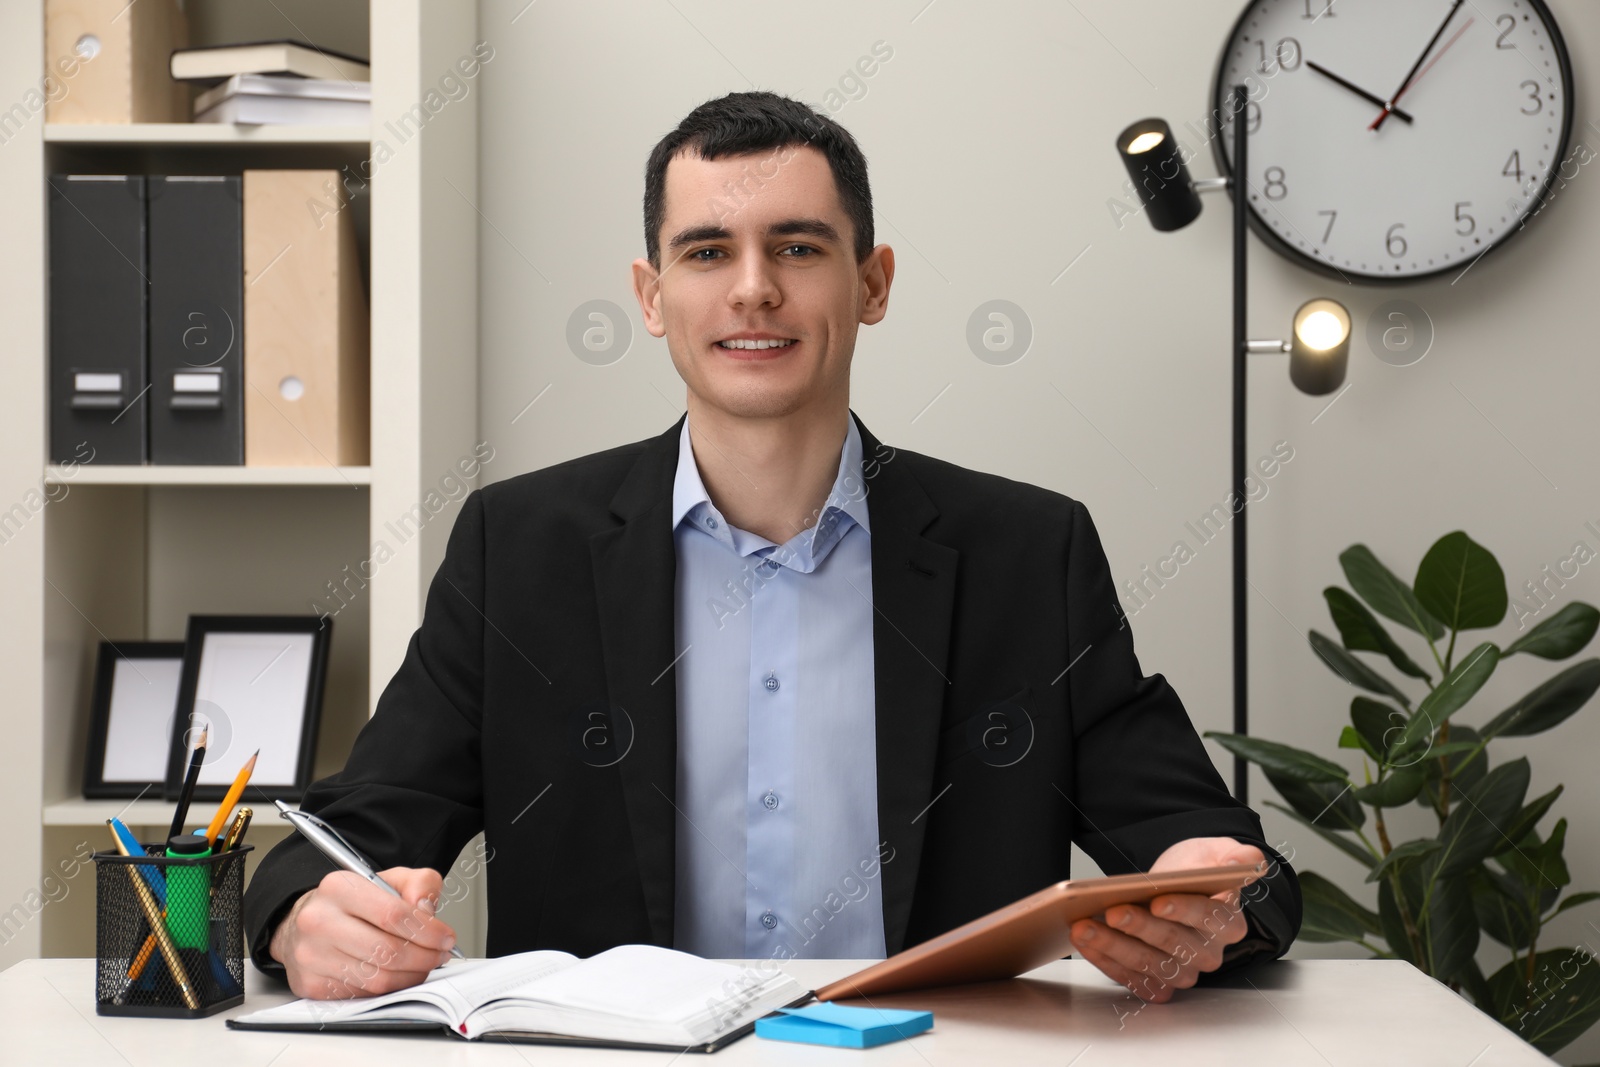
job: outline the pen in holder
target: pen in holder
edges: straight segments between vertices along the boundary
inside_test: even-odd
[[[212,854],[203,835],[179,835],[164,844],[143,844],[144,856],[123,856],[115,852],[95,852],[97,949],[96,1008],[98,1014],[197,1019],[242,1003],[245,964],[242,913],[245,857],[252,845]]]

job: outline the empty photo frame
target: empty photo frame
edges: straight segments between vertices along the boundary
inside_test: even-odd
[[[102,641],[99,645],[82,788],[86,799],[162,797],[169,760],[170,737],[180,688],[185,646],[184,642]]]
[[[193,750],[204,728],[210,729],[207,748],[193,796],[195,800],[220,800],[244,763],[259,749],[259,756],[246,793],[247,800],[299,800],[309,784],[326,673],[332,619],[316,616],[193,616],[189,617],[182,678],[170,737],[165,782],[165,798],[176,800]]]

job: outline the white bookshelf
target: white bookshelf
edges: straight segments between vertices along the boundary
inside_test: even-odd
[[[47,125],[44,110],[10,111],[0,152],[0,321],[6,322],[0,384],[8,415],[0,421],[0,525],[0,603],[5,606],[0,668],[6,680],[6,737],[0,748],[0,806],[14,821],[0,872],[0,968],[36,956],[86,956],[94,953],[93,872],[78,873],[65,895],[34,908],[61,864],[87,843],[102,849],[105,818],[122,810],[129,824],[165,828],[173,805],[158,800],[91,801],[81,798],[81,781],[96,649],[101,640],[181,640],[188,614],[309,613],[318,587],[365,557],[388,523],[418,505],[477,440],[476,358],[477,310],[478,220],[472,206],[450,190],[477,187],[477,93],[433,118],[394,158],[365,171],[370,222],[365,253],[371,321],[371,462],[364,467],[60,467],[48,463],[47,175],[54,172],[225,173],[266,166],[342,168],[373,153],[366,127],[248,127],[205,124]],[[194,43],[329,34],[367,25],[375,117],[405,114],[478,39],[476,5],[387,0],[369,17],[364,5],[291,0],[243,6],[229,0],[187,0]],[[455,517],[454,510],[423,526],[336,614],[314,777],[336,771],[405,652]],[[14,91],[1,108],[44,80],[44,0],[0,4],[0,71]],[[482,952],[481,893],[451,916],[465,947]],[[256,859],[286,831],[257,804],[251,832]]]
[[[230,486],[262,485],[267,486],[370,486],[372,479],[371,466],[271,467],[183,465],[105,466],[83,465],[70,469],[52,465],[47,467],[44,476],[46,483],[52,485]]]
[[[130,827],[148,827],[169,828],[176,808],[176,802],[146,799],[124,800],[92,800],[79,797],[46,805],[42,809],[42,824],[49,827],[102,827],[112,817],[118,818]],[[276,806],[257,801],[249,801],[254,813],[247,834],[247,841],[255,841],[260,832],[279,828]],[[192,812],[209,814],[213,807],[205,803],[194,803]],[[299,804],[290,804],[297,811]]]
[[[212,123],[70,124],[46,123],[44,129],[44,141],[54,144],[112,144],[141,146],[163,144],[245,145],[262,144],[294,145],[327,144],[364,147],[370,143],[370,127],[360,126],[243,125]]]

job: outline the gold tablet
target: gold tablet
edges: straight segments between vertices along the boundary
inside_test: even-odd
[[[1107,908],[1122,904],[1143,904],[1160,895],[1180,893],[1210,896],[1244,887],[1267,873],[1268,862],[1062,881],[821,988],[814,995],[822,1001],[1014,977],[1072,952],[1070,926],[1080,919],[1102,916]]]

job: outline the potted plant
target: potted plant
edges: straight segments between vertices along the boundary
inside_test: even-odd
[[[1568,822],[1562,817],[1545,833],[1539,828],[1564,786],[1528,800],[1529,766],[1525,756],[1492,766],[1488,747],[1499,738],[1535,735],[1563,723],[1600,688],[1600,659],[1590,658],[1563,669],[1494,716],[1465,725],[1463,711],[1503,660],[1516,655],[1567,660],[1588,645],[1600,624],[1600,611],[1588,603],[1569,602],[1503,648],[1485,640],[1458,657],[1457,639],[1463,632],[1497,627],[1506,617],[1509,599],[1503,570],[1488,550],[1459,530],[1443,536],[1426,552],[1410,585],[1400,580],[1363,544],[1352,545],[1339,558],[1352,591],[1330,585],[1324,593],[1340,642],[1312,630],[1309,643],[1325,664],[1366,695],[1355,696],[1337,743],[1362,757],[1359,779],[1341,764],[1295,747],[1244,735],[1208,731],[1206,736],[1260,767],[1285,803],[1265,802],[1314,831],[1364,868],[1376,893],[1375,908],[1356,900],[1315,871],[1299,872],[1304,904],[1301,939],[1356,942],[1380,958],[1402,958],[1459,992],[1547,1055],[1569,1043],[1600,1018],[1600,960],[1586,947],[1541,947],[1542,926],[1567,909],[1600,898],[1594,891],[1562,895],[1571,880],[1562,856]],[[1437,833],[1397,842],[1390,830],[1398,809],[1414,805],[1433,812]],[[1510,961],[1486,977],[1475,960],[1483,934],[1509,949]],[[1423,667],[1376,616],[1395,621],[1426,644]],[[1397,685],[1355,653],[1374,653],[1408,680]],[[1406,690],[1427,689],[1417,700]]]

